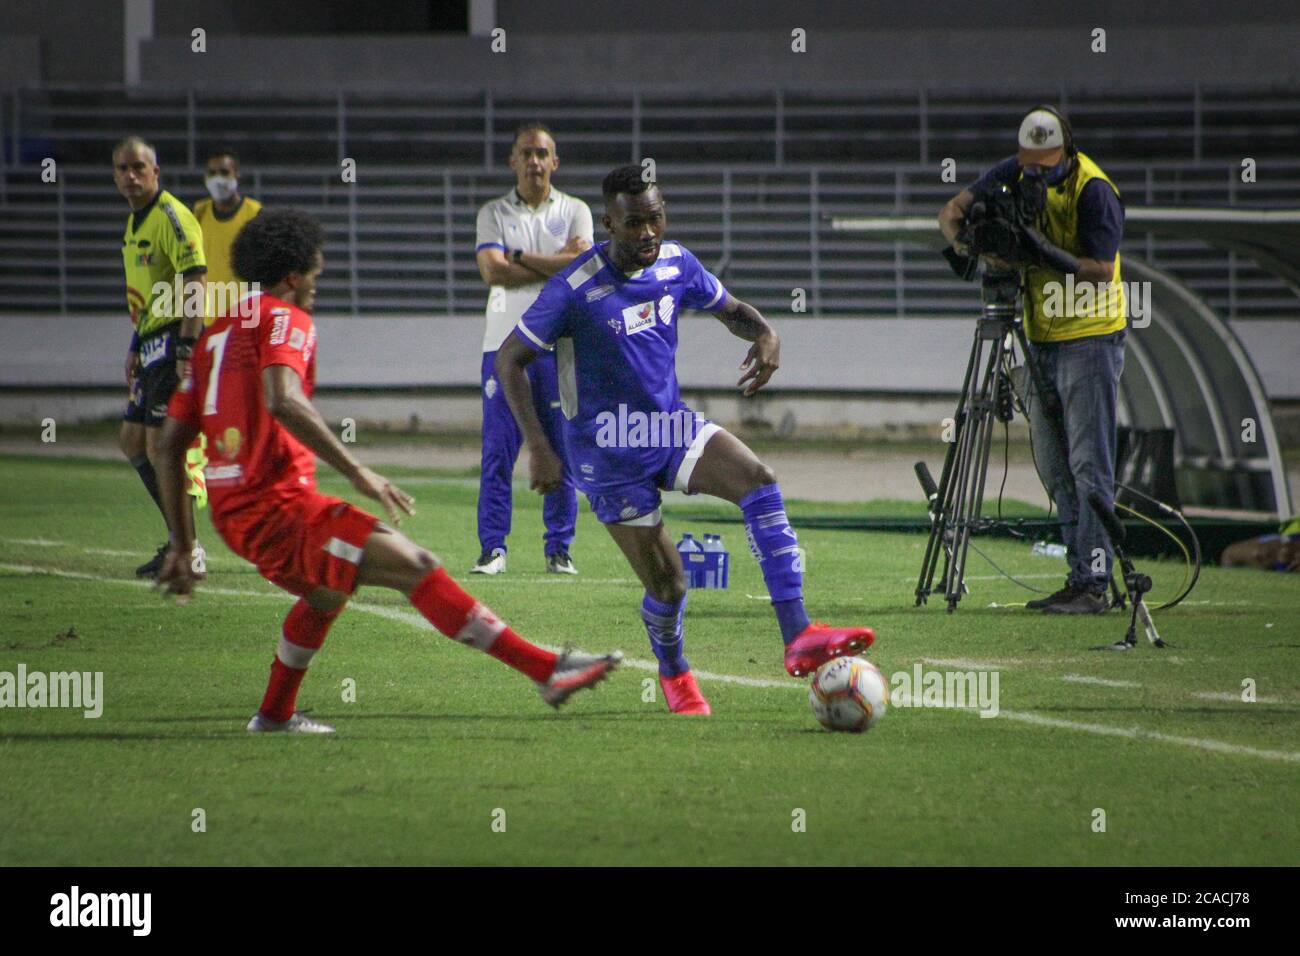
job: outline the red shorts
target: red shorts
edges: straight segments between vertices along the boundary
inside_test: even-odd
[[[353,593],[364,548],[379,519],[338,498],[310,491],[265,508],[242,509],[214,521],[217,530],[233,551],[254,564],[266,580],[293,594],[303,596],[317,588],[325,588],[346,594]]]

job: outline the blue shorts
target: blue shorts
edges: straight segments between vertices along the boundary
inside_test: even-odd
[[[603,481],[601,475],[577,476],[577,483],[580,488],[592,484],[600,485],[595,491],[584,491],[600,523],[652,527],[660,523],[661,490],[676,490],[691,494],[688,488],[691,475],[707,443],[722,427],[695,414],[696,426],[689,444],[663,448],[653,461],[652,470],[642,478],[619,481],[617,476],[609,476]]]

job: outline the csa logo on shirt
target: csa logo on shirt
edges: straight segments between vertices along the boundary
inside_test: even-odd
[[[654,326],[655,322],[654,302],[646,302],[625,308],[622,313],[626,332],[629,335],[643,331]]]
[[[661,281],[676,277],[680,274],[680,269],[676,266],[664,266],[655,269],[655,276],[656,280]]]
[[[547,221],[546,228],[556,239],[561,238],[565,230],[565,223],[562,217],[552,217]]]
[[[587,302],[594,302],[614,292],[614,285],[598,285],[587,291],[585,295]]]
[[[675,305],[674,301],[671,295],[666,294],[658,301],[658,312],[660,321],[667,326],[671,323],[673,316]]]

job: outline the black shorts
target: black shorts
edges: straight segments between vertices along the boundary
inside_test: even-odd
[[[139,349],[141,366],[134,380],[123,416],[124,421],[143,424],[148,427],[159,427],[166,417],[169,401],[179,382],[176,370],[175,348],[180,326],[174,326],[140,339]]]

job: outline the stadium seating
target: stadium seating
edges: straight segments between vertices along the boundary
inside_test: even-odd
[[[126,212],[109,176],[107,152],[127,130],[157,143],[166,187],[190,203],[204,194],[197,166],[210,146],[229,144],[244,157],[245,191],[267,203],[299,205],[319,216],[329,229],[328,269],[318,306],[322,312],[450,314],[478,311],[484,295],[472,256],[476,208],[511,185],[503,160],[516,123],[541,116],[557,130],[564,165],[555,182],[596,206],[602,173],[617,163],[653,156],[669,200],[671,231],[762,309],[789,311],[794,288],[805,290],[807,314],[954,315],[972,312],[974,296],[928,251],[831,232],[829,216],[898,213],[930,215],[984,166],[1007,154],[1016,119],[1031,96],[1008,96],[1001,102],[915,93],[868,97],[761,92],[746,97],[600,96],[562,100],[424,95],[392,96],[222,97],[210,92],[148,93],[47,89],[2,95],[4,164],[0,175],[0,309],[50,312],[115,310],[123,301],[117,244]],[[1300,163],[1292,155],[1300,97],[1263,90],[1256,93],[1062,94],[1085,147],[1102,162],[1131,204],[1268,206],[1292,203],[1300,185]],[[1127,247],[1181,277],[1225,317],[1294,315],[1295,295],[1252,264],[1194,241],[1142,238]],[[1240,182],[1241,145],[1248,131],[1258,182]],[[41,182],[39,161],[49,155],[60,162],[57,183]],[[357,162],[356,188],[342,182],[339,163],[347,157]],[[957,159],[956,184],[940,181],[940,161]]]

